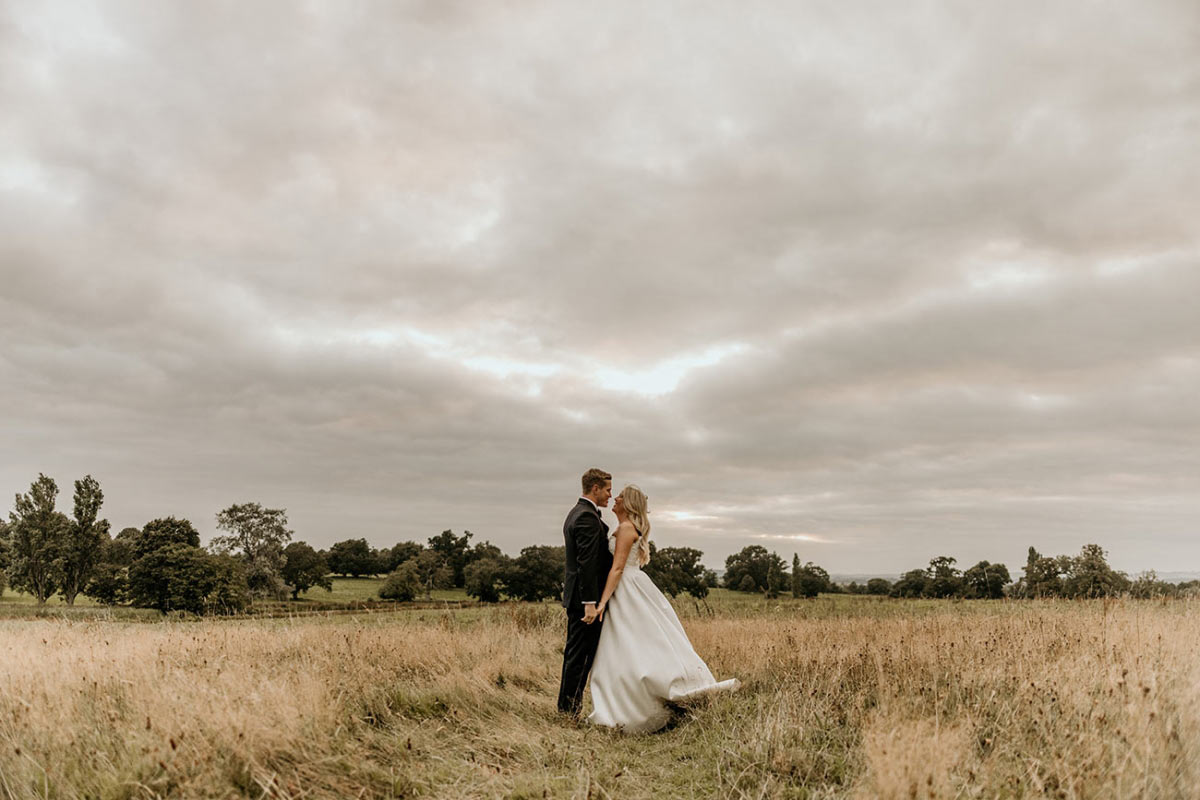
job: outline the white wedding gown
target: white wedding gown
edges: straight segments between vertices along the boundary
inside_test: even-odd
[[[620,582],[608,602],[591,675],[591,690],[594,709],[587,720],[593,724],[620,728],[633,733],[651,732],[665,726],[673,714],[664,701],[681,702],[709,692],[737,689],[741,684],[735,679],[718,682],[693,648],[670,603],[637,564],[638,545],[635,541]],[[610,536],[608,549],[613,550],[615,538]]]

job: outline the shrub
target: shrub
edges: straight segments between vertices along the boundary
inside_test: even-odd
[[[565,568],[565,548],[561,546],[532,545],[523,548],[519,556],[509,565],[505,575],[505,593],[512,597],[526,601],[535,602],[545,599],[561,599],[563,590],[563,580]]]
[[[378,592],[380,598],[399,601],[412,601],[422,589],[416,559],[410,559],[388,575]]]
[[[292,542],[283,551],[285,561],[282,571],[282,577],[292,593],[292,598],[297,599],[299,592],[305,592],[316,585],[332,592],[332,583],[328,575],[329,570],[326,558],[304,542]]]
[[[83,590],[84,595],[103,604],[110,606],[126,603],[128,599],[129,587],[128,568],[109,562],[101,562],[96,566],[90,579]]]
[[[229,556],[213,555],[197,547],[176,543],[159,548],[137,559],[129,569],[129,593],[134,605],[155,608],[163,612],[182,611],[198,614],[209,612],[229,613],[244,610],[250,603],[241,562]]]

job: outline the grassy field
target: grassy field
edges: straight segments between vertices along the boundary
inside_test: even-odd
[[[381,577],[346,578],[336,577],[331,579],[332,591],[316,588],[300,594],[298,601],[287,601],[300,611],[322,604],[342,604],[378,600],[378,590],[385,580]],[[44,615],[59,616],[67,614],[83,617],[96,617],[100,611],[108,611],[105,607],[82,595],[77,596],[74,607],[68,606],[62,596],[55,594],[41,608]],[[26,616],[37,607],[35,598],[31,595],[6,588],[0,593],[0,616]],[[432,590],[433,601],[464,601],[471,600],[462,588],[445,590]],[[141,609],[117,609],[116,613],[134,612],[125,616],[142,616]]]
[[[336,577],[332,579],[332,592],[319,588],[312,589],[299,595],[299,600],[317,603],[345,603],[357,601],[378,600],[378,591],[385,579],[380,577],[345,578]],[[446,600],[461,601],[470,599],[462,588],[448,590],[432,590],[433,600]]]
[[[1200,611],[1194,601],[992,602],[897,601],[845,596],[780,601],[716,592],[707,607],[682,600],[677,607],[694,644],[718,677],[740,677],[743,691],[694,706],[665,732],[638,738],[567,722],[554,713],[563,631],[562,611],[549,603],[383,612],[312,618],[134,622],[58,617],[0,621],[0,794],[4,798],[265,797],[606,798],[610,797],[867,798],[1191,798],[1200,794]]]
[[[797,608],[809,615],[829,614],[868,613],[875,616],[901,613],[907,616],[945,608],[947,601],[931,600],[911,600],[905,603],[894,603],[886,598],[842,595],[826,595],[814,600],[795,600],[787,595],[768,600],[759,594],[735,592],[723,589],[713,589],[706,600],[698,601],[686,596],[679,598],[675,604],[681,615],[709,616],[794,614]],[[384,581],[384,577],[333,577],[331,592],[317,587],[300,594],[297,601],[288,600],[286,604],[302,611],[325,604],[338,605],[359,602],[378,601],[378,591]],[[7,588],[0,592],[0,616],[22,616],[37,606],[33,596]],[[463,589],[436,589],[431,592],[434,602],[460,602],[472,600]],[[49,616],[61,616],[72,611],[60,595],[53,595],[42,608]],[[107,608],[79,594],[74,607],[85,617],[96,617],[96,611]],[[980,613],[999,609],[1000,605],[982,601],[951,601]],[[142,609],[122,609],[141,615]]]

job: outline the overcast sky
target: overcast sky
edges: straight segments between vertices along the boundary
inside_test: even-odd
[[[941,555],[1006,562],[1016,574],[1029,544],[1056,555],[1095,541],[1125,570],[1200,570],[1200,4],[1193,2],[906,2],[571,3],[557,2],[0,2],[0,489],[11,499],[43,471],[57,480],[68,512],[72,481],[89,472],[101,481],[114,530],[165,515],[187,516],[208,539],[220,508],[247,500],[287,509],[296,537],[318,546],[357,536],[381,546],[464,528],[514,554],[530,543],[561,543],[561,525],[587,467],[599,466],[647,491],[656,542],[700,548],[711,567],[750,543],[844,572],[898,573]]]

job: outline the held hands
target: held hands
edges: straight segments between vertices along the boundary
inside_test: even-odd
[[[597,605],[593,603],[586,603],[584,606],[584,614],[582,621],[586,624],[591,624],[598,619]]]
[[[607,601],[603,601],[598,605],[597,609],[596,620],[598,621],[602,621],[606,609]]]

